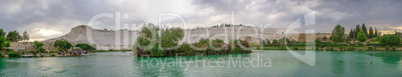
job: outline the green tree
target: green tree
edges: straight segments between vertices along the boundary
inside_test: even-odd
[[[266,43],[264,44],[268,45],[272,43],[271,42],[270,40],[266,40]]]
[[[55,48],[56,47],[61,51],[69,51],[67,50],[73,47],[72,44],[67,41],[63,39],[59,40],[56,40],[54,43]]]
[[[295,44],[297,41],[294,39],[293,38],[290,42],[290,44]]]
[[[27,41],[30,39],[29,36],[29,35],[25,30],[22,37],[22,40]],[[27,51],[27,47],[26,46],[27,42],[23,42],[23,43],[25,47],[25,51]],[[43,50],[43,49],[44,48],[40,49]]]
[[[354,38],[354,32],[352,28],[349,33],[350,38]]]
[[[142,46],[146,46],[144,53],[150,52],[150,56],[164,56],[164,52],[163,48],[169,48],[177,46],[179,41],[180,40],[184,37],[184,33],[182,29],[180,28],[172,28],[161,30],[152,24],[148,24],[147,27],[145,27],[141,30],[140,35],[137,39],[137,45]],[[171,53],[173,52],[169,52],[167,53]]]
[[[275,39],[272,41],[272,44],[276,45],[279,44],[279,41]]]
[[[30,39],[29,35],[25,30],[22,37],[22,40],[28,41]]]
[[[76,44],[75,47],[78,47],[82,49],[83,50],[87,51],[96,50],[96,48],[95,47],[88,44],[82,43],[78,44]]]
[[[343,26],[342,28],[342,26],[338,24],[334,29],[332,32],[331,37],[332,41],[336,42],[337,43],[344,42],[345,40],[344,35],[345,37],[345,30]]]
[[[178,45],[179,40],[180,40],[184,37],[184,33],[182,29],[180,28],[169,28],[171,29],[162,30],[161,33],[162,31],[161,40],[162,47],[173,47]]]
[[[400,42],[400,38],[397,36],[393,34],[388,34],[386,35],[385,35],[381,37],[381,42],[380,40],[381,43],[386,44],[386,45],[391,47],[392,46],[398,45]]]
[[[363,42],[367,40],[367,36],[365,35],[363,31],[365,30],[360,30],[360,33],[359,31],[357,39],[359,42]]]
[[[357,25],[356,26],[354,34],[354,38],[357,38],[358,34],[360,31],[361,30],[359,24]]]
[[[368,33],[366,32],[368,32],[366,27],[364,23],[362,25],[362,29],[366,36],[368,36]]]
[[[378,31],[376,27],[375,28],[375,35],[373,36],[378,37]]]
[[[325,35],[323,38],[324,41],[327,41],[328,39]]]
[[[371,38],[375,37],[374,34],[372,27],[370,27],[369,30],[369,36],[368,34],[369,38]]]
[[[351,41],[351,40],[350,36],[347,36],[346,40],[347,42]]]
[[[16,42],[23,40],[22,39],[22,38],[17,31],[10,31],[7,35],[7,41]]]
[[[0,49],[3,50],[4,50],[4,46],[5,48],[8,42],[6,41],[6,37],[4,36],[0,36]]]
[[[34,41],[34,46],[33,46],[38,52],[42,52],[47,51],[43,48],[44,44],[43,43],[36,41]]]

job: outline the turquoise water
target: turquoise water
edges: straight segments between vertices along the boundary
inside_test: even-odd
[[[402,77],[402,60],[401,62],[402,52],[316,52],[316,58],[315,65],[311,66],[296,58],[287,51],[267,50],[269,51],[254,51],[250,54],[223,55],[203,56],[181,57],[140,58],[134,57],[128,52],[124,53],[120,52],[105,52],[93,53],[93,55],[84,57],[56,57],[34,58],[0,58],[0,76],[4,77],[5,76],[24,76],[60,76],[64,77],[79,76],[101,77],[108,76],[204,76],[208,77],[213,76],[254,76],[271,76],[280,77],[299,76],[303,77],[332,76],[346,76],[351,77],[374,76],[379,77],[383,76],[390,77]]]

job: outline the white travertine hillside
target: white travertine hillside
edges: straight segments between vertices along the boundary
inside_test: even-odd
[[[53,42],[60,39],[64,39],[68,41],[74,45],[80,43],[96,44],[98,50],[107,50],[112,49],[117,50],[132,49],[137,37],[138,37],[139,33],[138,31],[128,30],[122,30],[114,31],[104,30],[92,29],[90,26],[81,25],[76,27],[72,28],[70,32],[63,36],[55,38],[42,41],[45,45],[44,47],[48,50],[58,50],[53,47]],[[222,39],[227,43],[233,39],[240,39],[245,40],[246,37],[250,37],[249,42],[258,44],[259,40],[270,40],[283,38],[287,29],[273,28],[267,28],[263,29],[252,27],[243,26],[241,27],[215,27],[211,28],[189,29],[184,29],[185,35],[181,42],[193,43],[203,38],[214,39]],[[287,34],[286,38],[298,40],[305,41],[306,34]],[[33,50],[33,48],[29,48],[33,45],[32,43],[24,44],[18,42],[16,43],[12,43],[10,48],[26,48],[27,46],[29,50]],[[316,33],[316,37],[324,36],[328,36],[328,34],[322,34],[318,36]]]

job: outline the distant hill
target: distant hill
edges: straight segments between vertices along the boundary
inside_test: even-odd
[[[130,30],[114,30],[116,31],[109,30],[105,30],[93,29],[89,26],[81,25],[71,29],[71,31],[63,36],[55,38],[42,41],[45,45],[44,47],[48,50],[58,50],[52,46],[55,41],[61,39],[65,39],[74,45],[80,43],[95,44],[98,50],[107,50],[112,49],[116,50],[131,49],[136,41],[137,36],[138,37],[139,33],[138,31]],[[246,36],[251,38],[247,40],[253,43],[258,44],[262,40],[270,40],[283,38],[286,35],[282,32],[286,32],[286,29],[282,28],[266,28],[263,30],[259,28],[243,26],[238,26],[234,27],[212,27],[208,28],[188,29],[184,29],[185,35],[181,42],[193,43],[203,38],[216,39],[222,39],[227,43],[233,39],[240,39],[245,40]],[[330,33],[321,33],[314,36],[311,34],[307,34],[303,33],[299,34],[293,33],[295,34],[287,34],[287,38],[292,39],[303,41],[314,41],[312,40],[306,40],[306,38],[317,37],[321,37],[325,36],[329,37]],[[17,42],[18,43],[12,43],[10,48],[23,48],[28,47],[29,50],[33,50],[32,47],[33,44],[25,44],[30,46],[23,46],[25,45]]]

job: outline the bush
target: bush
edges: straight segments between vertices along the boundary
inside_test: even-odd
[[[344,51],[345,49],[345,47],[340,47],[340,49],[339,47],[340,51]]]
[[[390,49],[389,45],[388,47],[387,45],[385,48],[385,51],[389,51]]]
[[[296,47],[294,47],[293,50],[298,50],[298,48]],[[317,50],[317,49],[316,48],[316,50]]]
[[[386,35],[382,36],[381,41],[380,42],[387,45],[388,46],[395,46],[399,44],[400,43],[400,39],[397,35],[391,34]]]
[[[0,57],[5,57],[5,55],[6,54],[0,53]]]
[[[375,49],[372,47],[368,47],[368,51],[373,51]]]
[[[149,50],[145,50],[150,52],[150,56],[153,57],[160,57],[164,56],[164,52],[166,51],[160,49],[158,44],[156,44]]]
[[[189,44],[184,44],[184,43],[178,48],[177,52],[182,56],[191,56],[196,55],[196,53],[191,47]]]
[[[51,57],[55,57],[56,55],[55,54],[51,54]]]
[[[398,47],[394,46],[393,46],[391,50],[394,51],[396,51],[396,48]]]
[[[88,44],[82,43],[80,44],[76,44],[75,47],[78,47],[82,49],[83,50],[87,51],[96,50],[96,48]]]
[[[349,51],[355,51],[355,47],[347,47],[346,50]]]
[[[10,58],[11,57],[21,57],[21,54],[20,53],[12,52],[8,54]]]
[[[329,51],[334,51],[334,48],[331,47],[327,49],[329,49]]]

